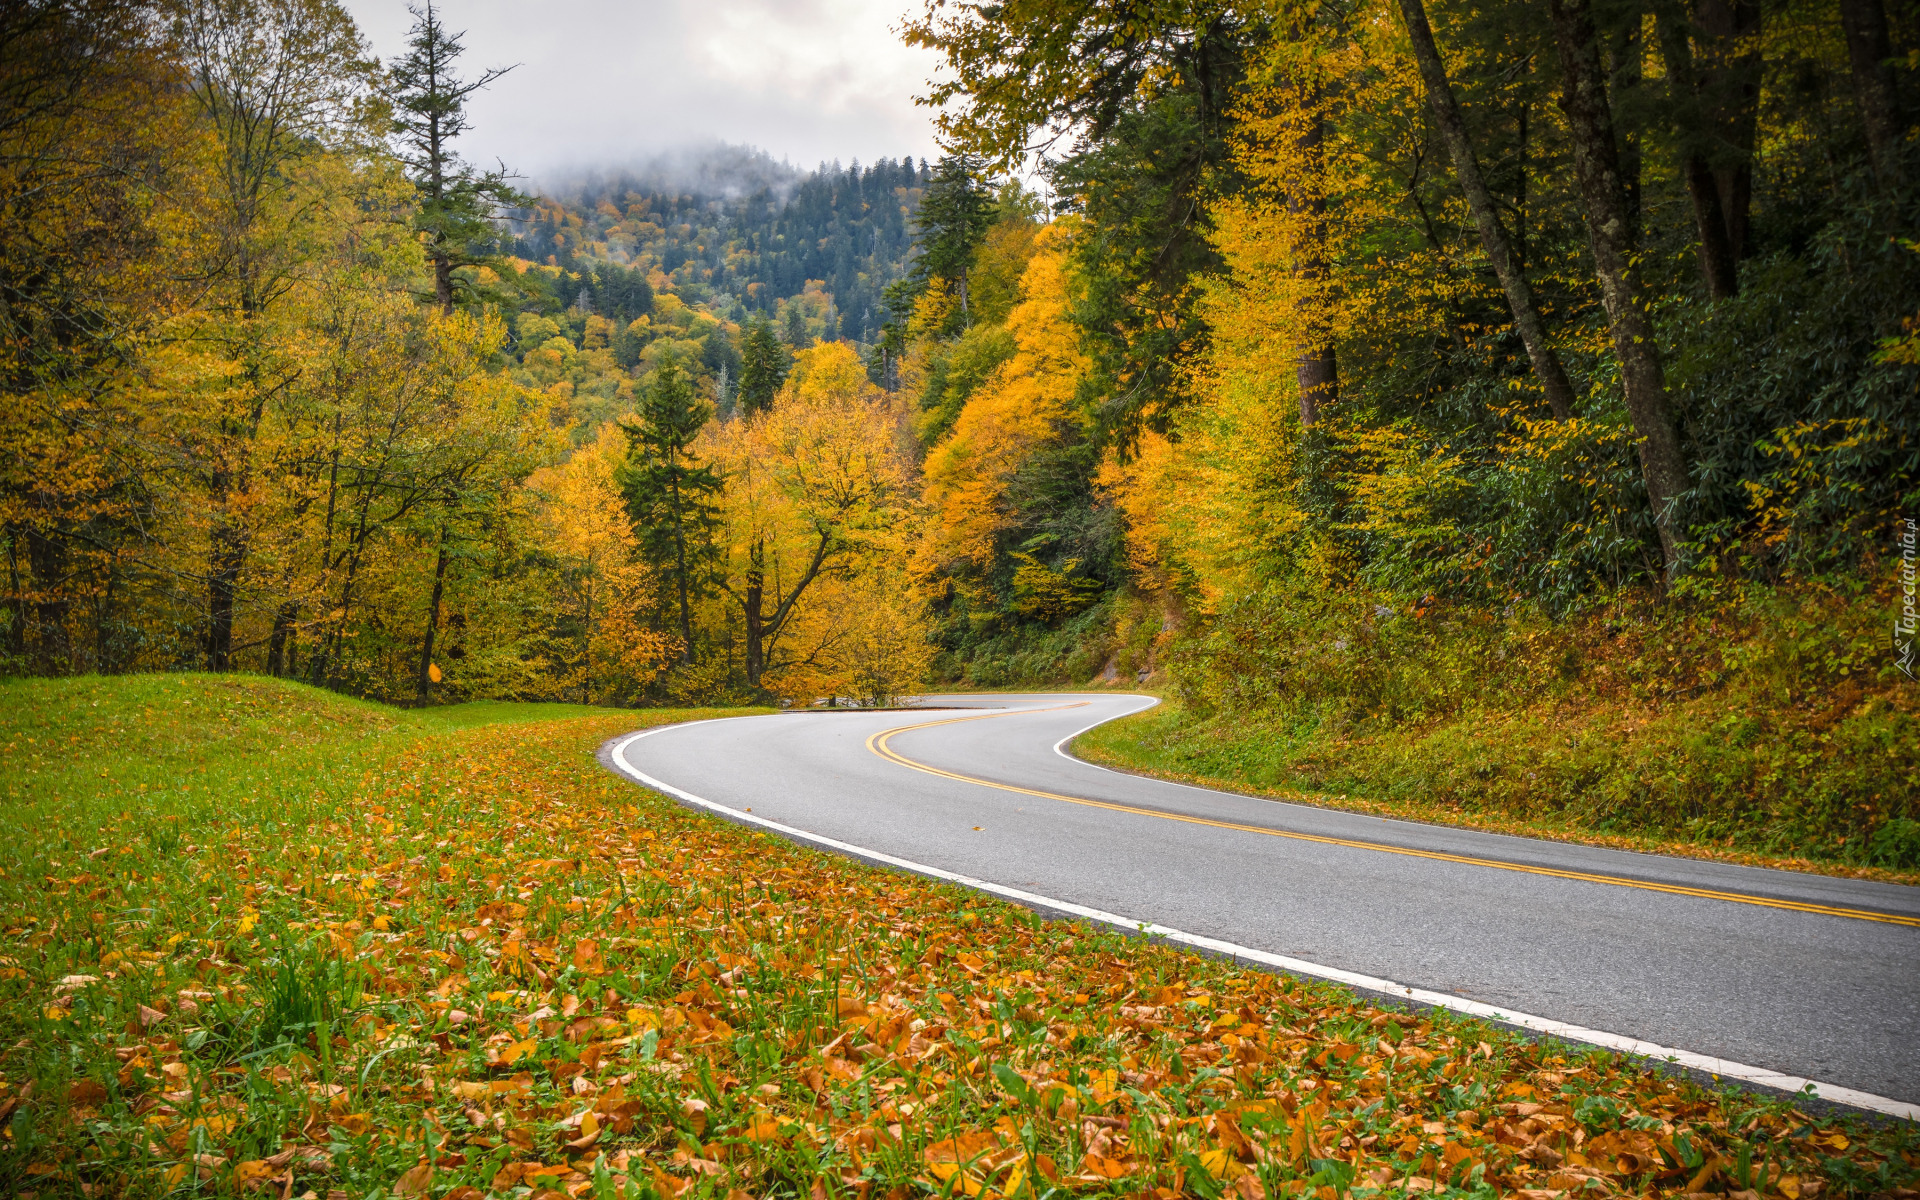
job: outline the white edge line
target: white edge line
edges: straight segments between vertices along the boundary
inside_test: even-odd
[[[1821,1100],[1920,1122],[1920,1105],[1669,1047],[1625,1036],[1504,1009],[1474,1001],[1187,932],[971,877],[817,834],[707,800],[645,774],[626,761],[625,749],[641,738],[703,721],[656,727],[633,734],[616,743],[609,754],[617,767],[643,785],[714,813],[807,842],[1030,905],[1041,906],[1134,933],[1151,936],[1297,974],[1306,975],[1610,1049],[1789,1093],[1809,1092]]]

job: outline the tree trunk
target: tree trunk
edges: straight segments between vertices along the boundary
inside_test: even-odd
[[[1665,390],[1663,367],[1631,254],[1624,196],[1594,25],[1586,0],[1549,0],[1565,85],[1561,104],[1567,115],[1576,175],[1583,202],[1599,284],[1622,374],[1625,402],[1639,440],[1639,456],[1661,546],[1666,576],[1673,579],[1680,567],[1677,499],[1687,488],[1687,475]]]
[[[68,590],[69,549],[65,542],[39,528],[29,527],[27,532],[28,562],[34,580],[33,619],[33,639],[36,668],[40,673],[50,675],[66,674],[74,669],[68,626],[71,602]]]
[[[1866,136],[1873,170],[1884,185],[1898,182],[1897,148],[1904,130],[1892,62],[1893,52],[1882,0],[1840,0],[1840,12],[1849,54],[1855,100]]]
[[[452,266],[450,259],[445,254],[435,254],[433,260],[436,298],[445,316],[451,316],[454,308],[454,297],[451,274]]]
[[[8,558],[8,602],[13,614],[6,633],[6,645],[9,656],[17,662],[24,660],[27,648],[28,611],[20,568],[20,543],[25,535],[25,526],[17,524],[9,524],[6,529]]]
[[[684,535],[684,515],[676,476],[671,485],[676,559],[676,580],[680,614],[680,628],[683,641],[680,659],[683,666],[691,663],[691,634],[690,607]]]
[[[1304,427],[1310,428],[1316,424],[1324,407],[1332,404],[1338,397],[1337,362],[1335,350],[1329,345],[1311,349],[1301,355],[1297,361],[1297,374],[1301,420]]]
[[[232,646],[239,577],[246,558],[247,536],[245,528],[223,513],[216,515],[211,539],[208,583],[209,621],[206,645],[206,662],[209,671],[223,672],[233,669]]]
[[[1715,300],[1728,299],[1738,293],[1737,256],[1725,224],[1718,184],[1704,157],[1698,154],[1688,154],[1683,157],[1682,166],[1696,226],[1698,242],[1697,250],[1700,269],[1710,297]]]
[[[428,697],[432,681],[430,675],[441,614],[444,591],[444,576],[448,564],[447,527],[443,524],[440,529],[435,572],[417,677],[417,697],[423,704]]]
[[[368,516],[373,501],[370,493],[361,499],[353,533],[343,554],[346,569],[341,587],[339,602],[331,618],[332,627],[321,654],[316,657],[313,676],[315,683],[336,688],[341,680],[337,670],[341,655],[359,566],[370,530]]]
[[[1629,4],[1624,11],[1608,56],[1611,104],[1617,109],[1637,92],[1642,82],[1641,12],[1636,4]],[[1642,154],[1638,132],[1631,128],[1621,129],[1618,146],[1622,181],[1631,240],[1636,246],[1639,242],[1642,223]]]
[[[1711,299],[1720,300],[1737,295],[1739,248],[1732,239],[1727,219],[1726,197],[1707,155],[1716,135],[1691,45],[1691,31],[1682,13],[1669,7],[1660,10],[1658,25],[1672,108],[1679,114],[1682,181],[1687,189],[1696,230],[1696,251],[1702,278]]]
[[[764,550],[762,541],[756,541],[750,551],[743,607],[745,626],[745,672],[749,687],[758,687],[764,668],[764,574],[762,568]]]
[[[1752,186],[1752,162],[1757,132],[1762,60],[1758,49],[1761,15],[1757,0],[1697,0],[1696,19],[1704,51],[1697,75],[1716,149],[1710,160],[1727,241],[1736,262],[1747,256]]]
[[[290,676],[294,673],[293,650],[299,606],[295,601],[285,601],[277,608],[269,641],[267,660],[267,672],[274,677]]]
[[[1531,290],[1498,214],[1475,157],[1460,108],[1451,87],[1422,0],[1401,0],[1401,8],[1425,85],[1431,111],[1449,151],[1483,247],[1494,266],[1535,374],[1545,390],[1550,409],[1557,420],[1571,419],[1575,392],[1547,336]],[[1309,424],[1307,379],[1302,369],[1302,421]]]
[[[97,592],[93,608],[92,622],[94,629],[93,671],[102,674],[115,674],[124,669],[121,663],[114,661],[113,644],[109,631],[114,612],[114,603],[121,575],[115,558],[108,569],[106,586]]]

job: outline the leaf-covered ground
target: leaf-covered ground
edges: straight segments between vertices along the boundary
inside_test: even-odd
[[[94,680],[0,688],[4,962],[0,962],[0,1177],[17,1194],[500,1197],[1025,1197],[1122,1195],[1242,1200],[1419,1194],[1574,1196],[1718,1194],[1739,1200],[1878,1194],[1912,1200],[1920,1153],[1914,1129],[1813,1118],[1784,1102],[1698,1089],[1599,1053],[1529,1042],[1465,1019],[1375,1009],[1330,986],[1255,972],[1033,915],[958,889],[861,866],[687,812],[606,773],[591,752],[613,734],[698,713],[493,710],[401,715],[272,684],[173,678],[159,683]]]

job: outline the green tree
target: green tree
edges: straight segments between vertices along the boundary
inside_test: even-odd
[[[733,412],[737,398],[742,362],[740,353],[723,331],[715,330],[708,335],[703,344],[700,361],[712,383],[715,407],[724,416]]]
[[[408,52],[392,69],[392,92],[402,157],[420,194],[413,227],[421,235],[434,270],[435,296],[445,314],[453,312],[457,268],[487,262],[485,250],[497,233],[492,221],[500,206],[528,206],[534,202],[511,186],[505,167],[481,173],[455,156],[450,144],[470,126],[464,110],[467,98],[507,73],[512,67],[487,69],[475,80],[462,82],[454,72],[454,63],[463,52],[460,33],[447,30],[430,1],[424,9],[408,7],[416,19],[409,35]]]
[[[961,322],[969,322],[968,278],[975,254],[997,216],[993,190],[980,158],[963,152],[941,158],[913,220],[920,253],[912,275],[922,289],[931,278],[948,280],[956,286]]]
[[[775,333],[771,322],[764,316],[757,316],[749,320],[741,346],[737,396],[742,412],[749,415],[768,410],[787,375],[791,360],[789,351],[781,343]]]
[[[677,600],[682,665],[691,662],[692,634],[691,605],[703,593],[718,511],[712,500],[723,485],[711,468],[698,462],[690,451],[694,438],[711,417],[713,407],[698,397],[691,381],[670,353],[661,359],[641,397],[634,423],[622,423],[629,442],[628,459],[615,476],[633,519],[643,557],[669,580]]]
[[[1126,441],[1142,426],[1162,428],[1184,395],[1181,382],[1208,351],[1209,332],[1197,309],[1195,279],[1215,273],[1222,263],[1209,238],[1212,210],[1238,187],[1229,149],[1247,64],[1272,34],[1272,18],[1222,0],[1173,0],[1144,7],[1124,0],[1066,0],[1054,6],[932,6],[905,26],[906,41],[940,53],[947,72],[923,100],[940,111],[937,121],[948,143],[979,155],[994,169],[1012,169],[1037,144],[1049,148],[1070,135],[1071,151],[1051,158],[1049,181],[1064,205],[1086,216],[1091,234],[1076,243],[1076,262],[1087,289],[1074,311],[1094,366],[1086,386],[1105,430]]]
[[[1575,391],[1548,336],[1530,285],[1482,173],[1466,124],[1430,25],[1423,0],[1400,0],[1400,8],[1424,83],[1432,117],[1447,148],[1482,245],[1502,285],[1533,370],[1545,392],[1551,412],[1557,420],[1568,420],[1573,414]]]
[[[806,327],[804,314],[798,301],[786,305],[784,323],[784,336],[792,352],[805,349],[812,343]]]

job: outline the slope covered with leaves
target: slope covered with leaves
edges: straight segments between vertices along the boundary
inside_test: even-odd
[[[217,757],[204,742],[110,770],[105,785],[76,786],[149,697],[117,680],[10,686],[5,742],[38,747],[31,766],[10,749],[4,784],[11,796],[0,903],[8,944],[1,968],[0,1175],[34,1196],[202,1194],[497,1196],[1202,1196],[1528,1195],[1910,1196],[1920,1156],[1911,1128],[1879,1131],[1669,1079],[1608,1056],[1526,1041],[1470,1021],[1372,1008],[1334,987],[1230,967],[1085,927],[1056,925],[965,892],[846,862],[687,812],[609,775],[590,756],[612,734],[698,712],[533,716],[464,728],[461,708],[427,720],[280,690],[289,727],[339,727],[296,748]],[[225,681],[177,680],[162,725],[193,708],[244,708]],[[62,707],[70,743],[56,752],[23,714]]]

